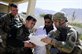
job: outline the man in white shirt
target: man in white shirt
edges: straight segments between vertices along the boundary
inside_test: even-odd
[[[38,36],[44,35],[48,35],[49,32],[54,29],[52,19],[52,15],[50,14],[46,14],[44,17],[44,26],[41,26],[36,30],[35,35]],[[47,54],[46,51],[46,46],[36,46],[34,50],[34,54]]]

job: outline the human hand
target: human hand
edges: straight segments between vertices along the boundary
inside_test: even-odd
[[[33,48],[36,46],[36,45],[30,42],[24,42],[24,47]]]
[[[51,44],[52,39],[48,37],[44,38],[40,40],[48,44]]]

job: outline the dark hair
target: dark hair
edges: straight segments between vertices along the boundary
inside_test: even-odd
[[[44,17],[44,19],[48,19],[52,20],[52,14],[46,14]]]
[[[9,4],[10,7],[14,7],[17,8],[17,5],[12,3],[13,4]]]
[[[30,20],[32,20],[36,22],[37,21],[34,17],[30,16],[29,16],[25,19],[29,21]]]

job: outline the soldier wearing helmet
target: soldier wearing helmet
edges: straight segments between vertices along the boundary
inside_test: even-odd
[[[53,22],[57,29],[56,31],[52,30],[49,34],[48,36],[50,36],[43,39],[41,40],[44,42],[49,43],[47,44],[51,45],[51,49],[50,47],[51,51],[50,49],[51,53],[49,54],[81,54],[81,51],[75,50],[74,50],[76,46],[77,37],[77,33],[75,29],[71,26],[68,26],[67,23],[68,22],[66,16],[65,18],[65,14],[60,12],[57,12],[57,13],[53,15]]]
[[[67,18],[65,17],[64,13],[63,13],[57,12],[59,13],[54,14],[53,19],[53,21],[55,25],[57,28],[61,27],[67,23],[65,22],[68,22]],[[59,26],[58,27],[58,25],[59,25]]]

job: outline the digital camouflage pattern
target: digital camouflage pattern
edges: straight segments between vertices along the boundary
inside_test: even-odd
[[[52,47],[58,49],[58,53],[59,51],[62,52],[63,52],[67,54],[75,54],[73,53],[77,54],[75,53],[80,54],[81,54],[81,49],[76,45],[77,37],[77,32],[75,31],[76,30],[70,27],[67,27],[67,33],[66,40],[64,41],[62,41],[58,39],[60,36],[60,34],[61,32],[57,30],[58,31],[52,31],[49,33],[49,37],[52,38],[52,43],[50,43],[54,46]],[[65,31],[61,31],[63,32]],[[63,38],[65,38],[64,36]],[[63,34],[64,34],[65,33],[63,33]],[[62,38],[61,37],[61,39],[62,39]],[[54,51],[54,53],[55,53],[55,52]]]
[[[59,12],[53,15],[53,19],[56,19],[61,21],[62,19],[66,20],[66,23],[68,21],[64,13],[61,13]]]
[[[3,15],[0,19],[0,33],[2,41],[1,46],[0,50],[1,48],[2,50],[0,52],[4,51],[4,53],[0,53],[0,54],[4,54],[7,46],[7,37],[10,32],[12,28],[12,26],[16,25],[16,21],[15,23],[16,19],[15,21],[15,16],[14,16],[10,13],[8,14]],[[19,24],[23,22],[20,21],[20,22],[18,21]],[[21,20],[22,20],[22,19],[21,18]]]
[[[66,18],[64,13],[59,12],[53,15],[53,20],[58,20],[59,22],[59,23],[63,20],[65,20],[65,22],[58,27],[56,31],[52,30],[52,32],[51,30],[48,36],[51,38],[52,38],[51,45],[52,45],[50,49],[51,51],[51,53],[49,54],[81,54],[82,52],[81,53],[81,48],[77,46],[79,46],[77,43],[78,38],[76,30],[71,26],[67,25],[63,28],[61,26],[65,23],[67,22],[67,18]]]

